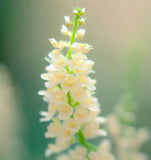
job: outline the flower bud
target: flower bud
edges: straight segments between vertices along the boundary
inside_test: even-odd
[[[50,42],[54,48],[58,48],[58,42],[53,38],[52,38],[48,40],[50,41]]]
[[[80,26],[81,25],[84,25],[85,21],[85,19],[84,18],[80,18],[78,22]]]
[[[79,29],[77,32],[76,38],[78,39],[82,39],[85,34],[85,30],[83,29]]]
[[[73,11],[74,15],[77,15],[79,13],[77,12],[79,11],[75,10]]]
[[[80,13],[80,15],[86,14],[85,13],[85,8],[83,8]]]
[[[70,35],[70,33],[66,26],[62,25],[62,29],[60,30],[62,34],[66,36]]]
[[[64,16],[65,22],[67,27],[68,25],[68,27],[72,26],[72,22],[70,21],[69,16]]]

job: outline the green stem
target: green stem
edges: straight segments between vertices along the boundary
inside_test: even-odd
[[[87,150],[87,154],[88,154],[92,151],[97,151],[97,147],[94,145],[90,143],[87,143],[85,138],[81,130],[79,130],[78,134],[77,132],[78,140],[82,146],[84,146]]]
[[[96,146],[92,144],[87,142],[81,130],[79,130],[76,135],[77,135],[77,140],[81,145],[87,149],[87,155],[86,155],[89,160],[88,155],[91,151],[97,151],[97,147]],[[79,105],[79,102],[75,102],[72,106],[72,97],[70,93],[70,89],[67,93],[68,104],[73,108],[77,106],[75,105]],[[72,115],[69,117],[74,118],[74,116]]]
[[[68,60],[69,59],[71,58],[71,54],[72,52],[71,47],[75,40],[75,36],[77,28],[78,22],[78,21],[80,17],[79,15],[75,15],[74,20],[73,28],[74,26],[73,31],[71,38],[70,44],[67,56]]]

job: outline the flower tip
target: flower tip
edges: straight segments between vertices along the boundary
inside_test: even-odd
[[[58,42],[53,38],[49,38],[51,39],[48,39],[50,43],[51,43],[54,48],[58,48]]]
[[[85,12],[85,8],[80,9],[82,8],[78,8],[76,9],[72,12],[76,15],[80,15],[80,16],[84,14]]]
[[[47,114],[47,112],[43,111],[42,112],[41,110],[39,114],[43,116],[46,116]]]
[[[49,80],[48,75],[47,73],[43,73],[42,75],[41,73],[41,79],[45,80]]]
[[[38,95],[45,95],[46,91],[42,90],[38,92]]]

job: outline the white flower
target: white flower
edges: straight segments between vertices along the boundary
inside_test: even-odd
[[[76,80],[76,78],[72,75],[67,75],[65,80],[62,84],[63,89],[66,90],[70,90],[71,87],[75,84]]]
[[[65,128],[66,128],[74,132],[75,133],[79,131],[80,127],[80,125],[77,120],[73,118],[70,118],[66,120],[66,122],[65,120],[63,124]]]
[[[91,119],[92,118],[89,114],[88,110],[85,108],[77,108],[74,115],[75,119],[81,122],[89,122]]]
[[[60,103],[60,104],[64,103],[64,101],[66,98],[66,92],[65,92],[58,87],[57,87],[50,91],[51,93],[52,94],[49,93],[51,97],[50,98],[51,101]]]
[[[45,116],[41,118],[40,119],[41,122],[45,122],[50,120],[52,118],[53,114],[49,114],[48,112],[42,111],[41,110],[40,115]]]
[[[85,30],[81,28],[81,29],[78,30],[76,36],[77,39],[82,39],[83,38],[85,34]]]
[[[57,136],[58,141],[66,142],[71,139],[74,133],[74,132],[69,129],[65,128],[62,127],[61,131],[59,133],[58,138]]]
[[[89,50],[93,49],[91,45],[78,43],[73,43],[71,47],[72,50],[76,52],[81,52],[85,53],[89,52]]]
[[[85,21],[85,18],[80,18],[78,22],[79,24],[80,25],[84,25]]]
[[[48,73],[51,72],[56,72],[57,70],[54,65],[55,64],[51,64],[47,66],[45,67],[47,68],[45,68]]]
[[[62,29],[60,30],[62,34],[66,36],[70,36],[71,34],[71,33],[67,28],[66,26],[62,25]]]
[[[53,119],[53,123],[50,123],[48,127],[47,128],[48,130],[45,134],[46,137],[55,137],[59,134],[61,126],[61,122],[60,124],[59,120],[55,119]]]
[[[78,8],[72,12],[76,15],[83,15],[85,12],[85,8],[79,9],[81,8]]]
[[[58,48],[63,49],[65,47],[69,47],[69,44],[71,43],[64,41],[59,41],[59,45]]]
[[[82,8],[80,15],[86,14],[85,13],[85,8]]]
[[[62,120],[68,119],[73,113],[73,109],[67,104],[63,104],[65,105],[61,105],[58,110],[59,110],[59,113],[58,118]]]
[[[50,42],[54,48],[58,48],[63,49],[65,47],[69,47],[69,42],[61,41],[57,42],[54,38],[49,39]]]
[[[72,24],[71,20],[70,22],[70,17],[68,16],[64,16],[65,21],[66,25],[66,26],[70,27]]]
[[[81,101],[80,100],[87,97],[87,94],[82,86],[81,87],[77,81],[71,86],[71,94],[77,101]]]
[[[92,111],[98,111],[99,109],[99,105],[98,100],[94,97],[90,96],[92,97],[85,98],[87,99],[82,100],[81,104],[82,106],[87,108]]]
[[[105,130],[101,130],[100,127],[100,123],[97,119],[92,121],[87,125],[86,126],[84,129],[84,133],[83,131],[85,137],[87,138],[91,138],[99,135],[104,136],[106,136],[106,131]]]
[[[85,55],[82,53],[75,53],[78,55],[73,54],[73,59],[71,63],[71,67],[73,71],[74,69],[74,73],[75,71],[77,75],[88,75],[90,73],[94,73],[92,70],[92,68],[94,64],[94,62],[90,60],[87,60],[87,56],[86,58]],[[80,57],[81,55],[81,59]]]
[[[80,96],[83,92],[83,87],[81,86],[80,85],[77,80],[75,76],[67,74],[69,75],[66,76],[66,79],[63,79],[65,80],[61,82],[61,85],[64,91],[68,92],[70,90],[73,96],[76,98],[76,95],[77,97],[80,93]]]
[[[62,53],[60,49],[54,49],[53,51],[48,54],[49,59],[50,58],[54,58],[55,56],[55,58],[60,55],[62,55]]]
[[[53,62],[54,66],[57,70],[62,69],[67,65],[68,65],[68,61],[66,57],[62,55],[59,56],[53,60]]]

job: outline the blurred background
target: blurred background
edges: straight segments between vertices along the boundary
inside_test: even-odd
[[[135,99],[138,104],[139,108],[137,112],[137,120],[135,124],[135,128],[143,127],[147,127],[151,129],[151,121],[150,117],[151,111],[151,47],[151,0],[125,0],[127,1],[116,0],[68,0],[0,0],[0,65],[4,64],[0,68],[0,101],[0,131],[0,160],[45,160],[44,152],[48,142],[44,137],[44,133],[46,129],[47,124],[38,122],[40,117],[39,112],[46,109],[47,105],[37,93],[40,90],[45,88],[39,74],[44,72],[45,67],[48,63],[44,59],[52,49],[51,45],[49,44],[48,39],[52,37],[58,40],[64,39],[59,30],[64,22],[64,16],[68,15],[72,16],[72,10],[77,7],[85,7],[87,20],[85,25],[86,31],[86,35],[82,41],[93,45],[94,49],[88,55],[89,59],[95,60],[94,70],[96,71],[95,77],[97,80],[97,87],[96,94],[101,104],[103,117],[114,110],[113,109],[119,101],[120,97],[125,93],[125,86],[129,85],[133,86],[132,89]],[[132,65],[140,61],[135,73],[135,68],[131,76],[134,81],[130,82],[126,78]],[[148,141],[141,149],[151,157],[151,142]]]

